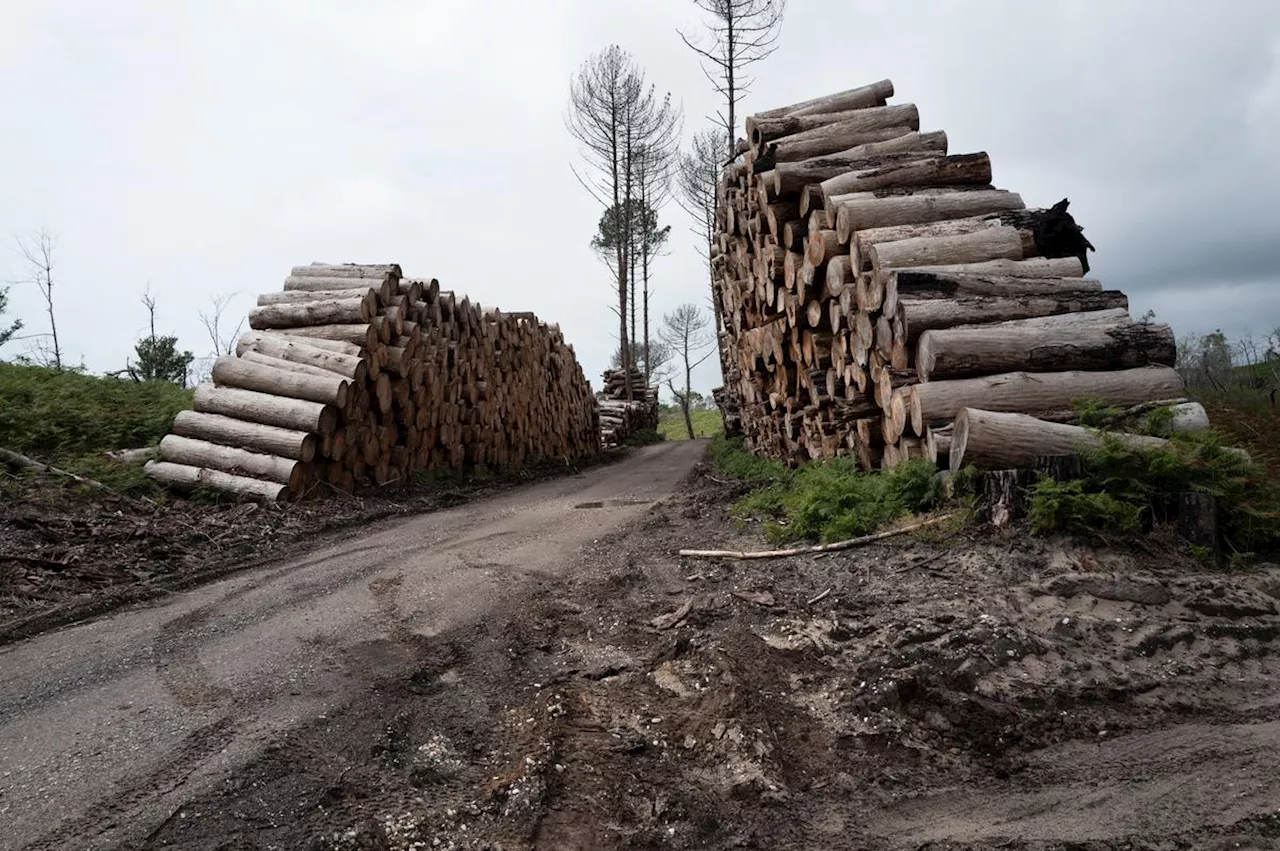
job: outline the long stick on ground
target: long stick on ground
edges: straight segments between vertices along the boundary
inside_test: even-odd
[[[80,484],[102,490],[127,501],[132,501],[131,497],[121,493],[102,483],[58,468],[13,451],[0,447],[0,460],[11,467],[40,470],[71,479]],[[153,500],[141,496],[142,500],[151,504],[156,504]]]
[[[896,529],[876,533],[852,539],[826,544],[780,550],[751,552],[720,550],[702,550],[682,549],[677,553],[681,556],[708,558],[756,559],[784,557],[812,553],[835,551],[854,547],[941,523],[957,516],[954,512]]]

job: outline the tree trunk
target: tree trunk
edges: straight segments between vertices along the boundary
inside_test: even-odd
[[[1061,289],[1044,295],[998,296],[973,295],[956,298],[902,299],[899,290],[896,307],[903,331],[904,344],[914,345],[921,334],[926,331],[1064,314],[1128,308],[1128,299],[1121,291],[1114,291]]]
[[[323,435],[331,433],[337,425],[338,410],[331,405],[233,388],[217,388],[206,383],[196,388],[194,398],[195,411],[217,414],[245,421]]]
[[[319,368],[348,378],[358,384],[363,384],[369,372],[368,359],[359,355],[360,348],[352,345],[344,351],[335,351],[325,348],[322,344],[348,345],[337,341],[319,341],[298,337],[280,337],[251,333],[242,336],[237,342],[236,354],[243,357],[247,352],[253,351],[295,363]]]
[[[888,313],[897,313],[899,299],[922,300],[940,300],[973,297],[1052,297],[1061,292],[1101,292],[1102,287],[1099,281],[1075,277],[1036,278],[974,273],[951,273],[912,269],[902,269],[875,276],[882,284],[884,291],[884,310]],[[1066,267],[1078,269],[1080,264],[1074,257],[1063,261]],[[1023,261],[1024,266],[1038,261]]]
[[[996,412],[966,407],[956,416],[950,456],[950,469],[955,472],[969,465],[984,469],[1032,468],[1037,456],[1074,453],[1101,445],[1101,433],[1083,427],[1043,421],[1025,414]],[[1165,439],[1138,435],[1109,433],[1127,446],[1138,449],[1162,448],[1169,444]]]
[[[1216,556],[1218,549],[1217,500],[1213,494],[1193,491],[1179,493],[1179,507],[1177,521],[1177,533],[1191,545],[1206,548]]]
[[[762,153],[764,144],[787,136],[789,142],[802,141],[826,134],[821,130],[835,124],[843,125],[841,132],[847,133],[872,131],[905,126],[916,132],[920,126],[918,109],[912,104],[889,106],[874,106],[828,113],[764,118],[755,115],[747,120],[750,142]]]
[[[187,493],[202,486],[239,496],[274,502],[285,500],[289,491],[287,485],[234,475],[215,470],[162,461],[149,461],[144,468],[147,475],[169,488]]]
[[[828,214],[834,216],[836,229],[844,243],[862,231],[924,224],[1024,209],[1022,198],[1016,193],[1000,190],[973,190],[961,191],[939,188],[928,191],[918,191],[907,194],[886,194],[870,192],[834,196]]]
[[[1176,359],[1176,343],[1169,325],[1133,322],[1125,309],[1081,312],[981,325],[926,331],[918,339],[915,364],[921,381],[1001,373],[1016,369],[1028,371],[1095,370],[1127,369],[1151,365],[1172,366]]]
[[[770,197],[781,197],[795,194],[805,185],[818,183],[854,169],[863,168],[882,157],[896,154],[899,158],[888,162],[904,162],[908,155],[945,155],[947,144],[945,132],[913,133],[883,141],[864,144],[834,153],[795,162],[783,162],[761,176],[762,183],[771,186]]]
[[[974,184],[989,184],[991,180],[991,163],[986,153],[944,156],[928,156],[897,163],[887,163],[883,166],[854,171],[834,176],[821,182],[820,187],[825,198],[848,193],[868,191],[887,188],[928,187]]]
[[[1022,260],[1034,253],[1033,245],[1029,254],[1024,232],[1013,227],[988,227],[972,232],[949,236],[920,237],[871,245],[868,252],[870,265],[878,273],[883,275],[887,270],[920,266],[934,266],[985,262],[993,260]]]
[[[341,409],[347,405],[349,382],[336,374],[326,378],[266,366],[232,356],[226,356],[216,360],[212,373],[214,385],[258,391],[274,395],[333,405]]]
[[[985,277],[1046,278],[1081,278],[1084,268],[1077,257],[1061,258],[1032,258],[1019,261],[1009,260],[995,260],[964,264],[953,264],[910,268],[906,270],[889,270],[878,275],[886,283],[892,275],[907,273],[915,274],[930,273],[945,275],[965,275]],[[991,290],[990,294],[1001,294]]]
[[[229,446],[235,446],[309,463],[315,456],[317,443],[315,435],[306,432],[247,422],[230,417],[187,410],[179,412],[175,418],[172,428],[172,434]]]
[[[285,291],[319,292],[332,291],[343,291],[351,289],[353,284],[362,285],[366,280],[346,277],[305,276],[291,276],[285,279],[284,287]],[[380,299],[386,301],[396,294],[398,279],[389,276],[381,278],[368,278],[368,284],[376,290]]]
[[[747,118],[749,136],[753,123],[761,120],[794,116],[816,115],[862,109],[882,105],[895,93],[891,80],[885,79],[873,83],[833,94],[822,96],[786,106],[763,111]]]
[[[968,379],[928,382],[914,386],[914,397],[920,408],[922,425],[940,424],[953,420],[962,408],[978,406],[990,411],[1034,414],[1070,410],[1074,401],[1089,397],[1098,398],[1103,404],[1128,407],[1154,399],[1167,399],[1182,396],[1184,392],[1182,379],[1175,370],[1167,367],[1143,367],[1129,370],[1094,372],[1073,371],[1046,373],[1014,372]]]
[[[774,142],[766,143],[749,154],[752,170],[756,173],[770,170],[783,163],[790,163],[844,151],[854,148],[893,140],[917,132],[906,124],[864,131],[856,124],[829,124],[793,138],[783,138]]]
[[[1003,224],[997,216],[984,214],[939,221],[859,230],[843,241],[849,243],[850,253],[857,263],[860,271],[872,269],[871,249],[876,245],[897,246],[899,242],[915,239],[962,236],[983,232]]]
[[[367,298],[357,298],[337,300],[290,302],[264,305],[253,308],[249,314],[249,326],[256,330],[276,328],[292,328],[301,326],[368,322],[377,313],[376,296],[372,305]]]
[[[302,489],[305,478],[304,466],[297,460],[249,451],[196,439],[171,434],[164,437],[159,446],[160,461],[216,470],[235,475],[285,484],[294,494]]]
[[[378,326],[371,324],[345,324],[310,326],[302,328],[284,328],[272,329],[272,333],[287,336],[332,340],[354,344],[368,350],[375,350],[383,340],[382,333]]]

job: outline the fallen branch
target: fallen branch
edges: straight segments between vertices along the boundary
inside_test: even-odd
[[[102,490],[126,501],[134,501],[133,499],[100,482],[61,469],[13,451],[0,447],[0,460],[11,466],[24,469],[33,469],[47,472],[73,480],[80,484]],[[142,496],[142,501],[155,505],[154,501]]]
[[[708,558],[757,559],[783,557],[813,553],[827,552],[845,549],[880,540],[944,522],[958,516],[958,513],[949,513],[900,528],[876,533],[852,539],[826,544],[780,550],[751,552],[720,550],[700,550],[684,549],[677,551],[680,556]]]

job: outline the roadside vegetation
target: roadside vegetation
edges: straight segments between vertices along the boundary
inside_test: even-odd
[[[137,466],[116,462],[105,455],[109,451],[154,446],[167,433],[177,412],[191,406],[192,391],[167,381],[137,381],[120,378],[106,378],[47,367],[0,363],[0,447],[100,482],[120,492],[134,495],[155,494],[158,490]],[[33,478],[31,474],[4,473],[4,495],[11,497]],[[74,488],[71,479],[60,483]]]
[[[678,406],[661,406],[658,430],[665,440],[688,440],[688,432],[683,416]],[[695,434],[697,438],[712,437],[722,432],[723,424],[720,412],[716,409],[695,409],[690,411]]]

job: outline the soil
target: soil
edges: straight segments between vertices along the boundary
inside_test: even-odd
[[[398,661],[381,664],[375,685],[346,708],[292,731],[215,792],[189,801],[147,838],[144,848],[291,849],[948,849],[1280,849],[1280,612],[1280,567],[1264,566],[1240,574],[1205,568],[1170,541],[1109,548],[982,531],[914,533],[856,550],[761,561],[682,560],[674,551],[689,546],[761,547],[759,536],[732,526],[725,513],[736,491],[701,464],[682,487],[624,530],[585,549],[578,565],[483,618],[438,634]]]
[[[521,485],[563,476],[626,457],[628,449],[606,452],[596,460],[570,467],[560,462],[477,478],[423,478],[410,486],[382,488],[356,496],[338,494],[329,498],[290,504],[265,505],[252,502],[209,504],[174,498],[161,504],[97,491],[87,495],[67,488],[65,480],[50,477],[23,482],[19,490],[0,492],[0,645],[138,601],[154,598],[246,568],[260,566],[322,546],[355,529],[364,529],[377,522],[452,507]]]

